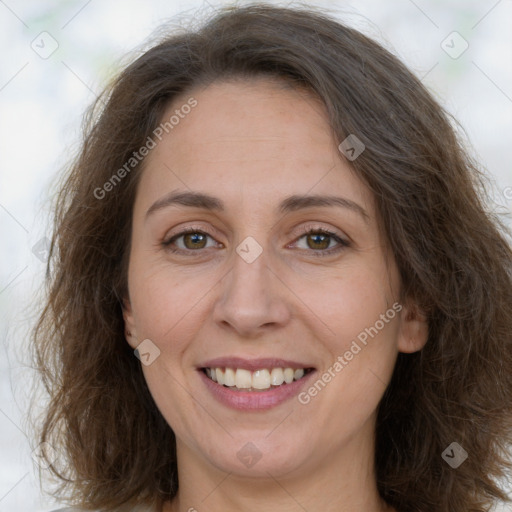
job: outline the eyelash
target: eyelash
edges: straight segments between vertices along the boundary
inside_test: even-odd
[[[325,257],[339,252],[351,246],[351,244],[347,241],[341,238],[334,232],[321,228],[306,228],[306,230],[296,239],[297,241],[306,236],[313,234],[318,234],[327,236],[334,239],[339,245],[330,249],[321,250],[307,249],[303,249],[314,254],[315,257]],[[188,249],[176,249],[171,247],[172,243],[179,238],[188,234],[200,234],[209,236],[213,239],[213,235],[202,229],[191,227],[174,235],[170,238],[162,242],[162,246],[167,250],[173,253],[188,253],[201,252],[201,249],[194,250]]]

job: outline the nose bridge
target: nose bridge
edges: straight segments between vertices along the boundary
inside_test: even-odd
[[[253,237],[248,237],[239,244],[233,257],[233,264],[231,270],[224,278],[221,292],[215,308],[215,320],[225,325],[228,324],[240,334],[248,336],[267,325],[281,325],[286,322],[289,317],[289,312],[284,298],[283,290],[279,290],[280,281],[276,279],[272,267],[270,251],[265,249]]]

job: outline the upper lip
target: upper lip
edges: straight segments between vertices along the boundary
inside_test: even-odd
[[[315,368],[310,364],[277,358],[268,358],[246,359],[238,357],[222,357],[209,360],[199,365],[199,368],[236,368],[245,369],[250,371],[254,371],[262,369],[277,368],[290,368],[294,369],[307,368]]]

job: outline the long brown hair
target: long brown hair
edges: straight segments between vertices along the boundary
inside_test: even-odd
[[[178,489],[175,436],[151,398],[139,363],[125,339],[121,303],[127,292],[126,279],[133,202],[144,161],[139,162],[100,198],[98,192],[147,140],[160,122],[167,104],[193,87],[226,78],[253,78],[264,75],[313,91],[326,106],[333,131],[340,142],[354,133],[367,148],[351,165],[375,196],[381,225],[399,267],[403,300],[413,299],[428,316],[429,336],[426,346],[415,354],[399,354],[393,377],[379,406],[376,434],[376,474],[380,495],[400,512],[418,511],[455,512],[483,512],[497,499],[507,500],[498,483],[512,466],[507,454],[512,440],[512,254],[506,238],[506,226],[489,209],[486,176],[468,154],[449,117],[420,82],[398,59],[367,37],[316,9],[255,5],[222,8],[200,28],[167,36],[124,69],[88,111],[81,152],[74,160],[56,198],[54,228],[47,274],[47,298],[33,336],[34,360],[51,401],[37,429],[38,442],[48,442],[63,457],[49,467],[60,483],[54,494],[84,508],[112,509],[123,504],[172,500]],[[456,470],[449,465],[441,454],[455,441],[470,455]]]

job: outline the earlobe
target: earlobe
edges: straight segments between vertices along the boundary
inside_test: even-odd
[[[410,304],[412,305],[404,306],[401,312],[401,324],[398,342],[398,348],[399,352],[407,353],[411,353],[419,351],[424,347],[428,339],[428,322],[427,315],[415,304]]]
[[[124,299],[122,302],[123,317],[125,326],[125,336],[126,340],[131,347],[134,348],[138,345],[137,340],[137,335],[135,326],[135,322],[131,306],[129,299]]]

